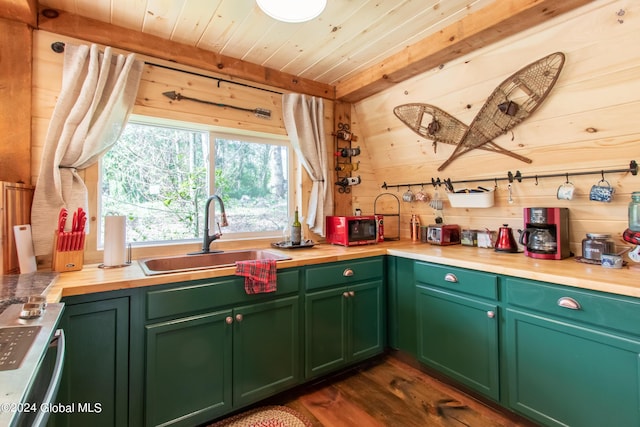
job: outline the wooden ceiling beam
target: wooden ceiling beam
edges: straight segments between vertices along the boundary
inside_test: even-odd
[[[37,17],[38,5],[37,0],[0,0],[0,17],[8,20],[21,22],[35,28],[37,21]]]
[[[330,85],[299,77],[227,56],[221,55],[202,49],[175,42],[151,35],[76,15],[60,10],[56,18],[48,18],[43,15],[41,10],[38,16],[38,29],[91,42],[182,64],[228,76],[238,78],[288,91],[306,94],[333,100],[335,96],[335,87]]]
[[[336,85],[336,99],[346,102],[356,102],[375,94],[391,86],[432,69],[471,52],[544,22],[552,18],[589,3],[595,0],[497,0],[488,6],[463,18],[440,31],[408,47],[375,65],[341,82]]]

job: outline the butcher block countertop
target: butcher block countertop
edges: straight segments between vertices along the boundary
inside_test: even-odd
[[[386,254],[434,263],[535,280],[548,282],[586,289],[636,297],[640,297],[640,266],[634,265],[620,269],[609,269],[596,265],[591,265],[578,262],[573,258],[562,260],[539,260],[530,258],[521,253],[500,253],[491,249],[461,246],[436,246],[428,244],[398,241],[366,246],[344,247],[325,244],[319,244],[311,248],[290,250],[267,248],[291,257],[291,260],[277,261],[279,269],[377,256]],[[49,291],[48,302],[58,302],[62,297],[156,285],[234,275],[235,267],[146,276],[135,259],[130,266],[116,269],[102,269],[95,265],[85,265],[82,271],[61,273]]]

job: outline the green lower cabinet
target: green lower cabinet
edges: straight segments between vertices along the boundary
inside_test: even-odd
[[[226,310],[146,326],[146,377],[145,426],[167,425],[176,426],[191,426],[208,421],[231,410],[232,406],[232,327],[228,319],[232,319],[232,310]]]
[[[191,426],[206,422],[295,385],[300,381],[300,353],[298,295],[215,312],[148,325],[146,329],[147,352],[146,361],[146,426]]]
[[[416,324],[415,281],[413,271],[414,260],[400,257],[387,256],[387,288],[388,310],[388,342],[390,347],[406,353],[414,357],[417,357],[416,346],[417,339]]]
[[[129,406],[129,296],[110,299],[78,303],[67,302],[61,324],[66,336],[66,349],[62,380],[56,402],[71,408],[73,404],[76,408],[68,413],[54,413],[49,423],[58,426],[128,426]]]
[[[510,308],[507,312],[507,358],[510,406],[515,410],[545,425],[552,426],[600,427],[605,426],[640,426],[640,341],[610,334],[591,328]]]
[[[362,361],[370,357],[383,352],[385,344],[386,328],[386,317],[383,291],[384,290],[383,282],[379,281],[350,286],[348,302],[350,311],[348,319],[348,344],[347,348],[348,362]]]
[[[347,288],[343,287],[307,294],[305,298],[305,377],[309,378],[333,371],[347,364],[347,300],[343,295]]]
[[[471,388],[495,400],[499,400],[499,345],[498,336],[497,305],[474,298],[455,294],[435,288],[419,286],[416,288],[418,327],[418,360]]]
[[[298,384],[301,380],[301,343],[299,331],[299,296],[263,303],[245,306],[234,309],[233,346],[233,402],[235,407],[248,405]]]
[[[334,371],[354,362],[366,359],[384,351],[386,322],[382,281],[372,281],[346,287],[333,288],[306,294],[305,303],[305,378],[311,378]]]

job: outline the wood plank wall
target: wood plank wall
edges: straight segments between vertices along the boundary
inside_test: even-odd
[[[282,95],[223,82],[218,86],[217,81],[208,78],[147,64],[145,68],[133,111],[134,114],[212,125],[221,130],[234,129],[244,132],[270,134],[286,137],[282,116]],[[32,147],[33,153],[31,166],[32,180],[36,183],[41,160],[43,146],[50,119],[61,87],[63,54],[54,53],[50,47],[55,40],[73,44],[89,44],[83,41],[39,30],[34,32],[33,108],[32,113],[33,132]],[[264,108],[271,111],[271,119],[258,118],[253,113],[188,101],[172,101],[161,94],[167,91],[176,91],[185,96],[208,100],[212,102],[250,108]],[[299,176],[295,199],[301,210],[301,215],[306,216],[306,209],[312,184],[304,170],[292,170],[292,176]],[[89,189],[90,213],[92,224],[96,224],[98,176],[98,170],[96,165],[85,170],[85,181]],[[332,158],[333,102],[325,99],[325,129],[329,154]],[[195,73],[229,79],[229,77],[139,55],[138,58],[152,64],[182,69]],[[101,262],[101,255],[96,249],[96,227],[92,225],[85,257],[86,262]],[[321,238],[307,231],[307,235],[316,241]],[[242,83],[260,86],[249,82],[233,79]],[[227,245],[224,239],[216,244]],[[156,253],[168,249],[156,249]],[[261,86],[267,89],[276,90],[267,86]]]
[[[3,141],[0,145],[0,181],[19,182],[30,184],[30,163],[31,149],[30,145],[31,137],[30,129],[31,109],[31,75],[32,61],[31,57],[32,41],[32,29],[24,23],[0,19],[0,86],[3,98],[0,102],[0,131]]]
[[[352,115],[353,125],[362,135],[361,173],[364,182],[353,190],[353,207],[372,213],[375,198],[383,192],[382,184],[429,182],[434,178],[458,180],[486,178],[488,182],[468,185],[493,185],[492,177],[506,177],[508,172],[520,171],[525,176],[594,170],[627,168],[631,159],[640,161],[640,54],[638,47],[640,26],[639,9],[629,1],[602,0],[593,3],[423,74],[355,104]],[[435,153],[431,142],[414,133],[393,115],[393,107],[406,103],[419,102],[438,106],[468,125],[486,99],[500,82],[522,67],[555,51],[566,54],[566,62],[557,84],[541,107],[528,119],[508,134],[494,140],[501,146],[532,159],[533,163],[527,164],[503,155],[475,150],[457,159],[441,173],[437,170],[455,147],[439,144]],[[612,204],[588,201],[589,188],[601,179],[600,175],[568,176],[577,188],[574,201],[557,201],[556,190],[565,178],[522,181],[512,185],[513,204],[508,202],[507,182],[498,182],[495,207],[484,209],[452,208],[445,202],[444,216],[446,223],[456,223],[465,228],[487,228],[495,230],[505,223],[515,229],[523,228],[523,208],[532,206],[567,207],[570,211],[571,246],[576,255],[581,255],[581,241],[587,232],[605,232],[613,234],[620,245],[624,244],[619,237],[627,227],[627,209],[631,192],[640,190],[640,175],[617,173],[604,176],[616,190]],[[401,236],[407,238],[411,213],[418,214],[423,225],[434,222],[434,213],[426,203],[401,203]],[[399,196],[408,188],[387,190]],[[425,189],[434,196],[434,188],[428,185]],[[415,193],[421,187],[411,187]],[[441,187],[440,195],[446,197]]]
[[[335,201],[340,213],[347,214],[360,207],[364,214],[373,213],[375,197],[387,192],[400,196],[407,188],[382,190],[382,183],[430,182],[431,178],[471,179],[486,178],[491,185],[492,178],[519,170],[525,175],[625,168],[631,159],[640,161],[640,79],[640,52],[637,48],[640,20],[631,2],[624,0],[600,0],[440,67],[359,102],[346,112],[343,105],[336,105],[336,122],[348,116],[362,150],[359,172],[363,183],[353,188],[351,199]],[[442,174],[436,171],[454,148],[441,143],[434,154],[431,142],[419,137],[396,119],[392,112],[395,106],[411,102],[429,103],[444,109],[465,123],[470,123],[486,98],[502,80],[525,65],[554,51],[564,51],[567,60],[558,83],[545,102],[534,115],[507,135],[496,139],[501,146],[533,159],[532,165],[505,156],[476,150],[456,160]],[[558,201],[555,196],[557,188],[565,179],[529,180],[512,184],[513,203],[509,203],[506,182],[499,182],[495,206],[487,209],[459,209],[445,203],[445,221],[469,228],[497,228],[506,222],[515,229],[522,228],[522,209],[528,206],[557,206],[570,208],[572,250],[580,255],[580,243],[586,232],[608,232],[619,237],[627,225],[627,206],[631,192],[640,190],[640,176],[613,174],[604,177],[617,189],[611,204],[588,202],[588,189],[599,180],[599,175],[569,177],[578,189],[573,201]],[[176,119],[188,119],[225,126],[284,134],[281,118],[279,97],[222,86],[212,91],[210,81],[147,66],[134,112],[161,116],[169,110]],[[61,80],[62,55],[51,52],[50,43],[57,40],[70,42],[74,40],[42,31],[34,31],[31,182],[36,183],[42,145]],[[245,113],[183,103],[171,104],[161,96],[161,92],[174,89],[185,93],[208,93],[223,103],[261,105],[273,111],[270,123]],[[400,202],[400,237],[408,239],[408,223],[411,213],[417,213],[424,225],[434,221],[433,211],[425,204]],[[333,102],[325,101],[325,127],[328,133],[333,130],[334,114]],[[378,212],[393,212],[395,207],[392,196],[379,199]],[[389,235],[396,233],[395,220],[385,223]],[[305,180],[299,198],[308,197],[309,185]],[[333,136],[327,135],[329,153],[333,152]],[[430,195],[434,196],[434,188],[426,187]]]

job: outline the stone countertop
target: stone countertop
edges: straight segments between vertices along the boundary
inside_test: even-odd
[[[581,263],[572,258],[561,260],[540,260],[527,257],[523,254],[503,253],[488,249],[458,245],[450,246],[438,246],[422,243],[406,241],[398,241],[364,246],[346,247],[324,244],[319,244],[311,248],[290,250],[268,248],[292,258],[277,263],[279,269],[383,255],[387,254],[440,264],[565,285],[580,288],[636,297],[640,297],[640,266],[634,265],[620,269],[608,269],[600,266]],[[50,302],[58,302],[62,297],[186,281],[197,280],[231,275],[235,274],[235,267],[231,267],[148,276],[144,274],[138,262],[134,261],[130,266],[116,269],[102,269],[95,265],[87,265],[80,271],[62,273],[48,291],[46,299]]]
[[[36,273],[5,275],[0,275],[0,313],[2,313],[7,306],[13,304],[24,304],[29,296],[38,295],[48,295],[48,291],[50,287],[55,281],[60,273],[52,272],[34,272]]]

